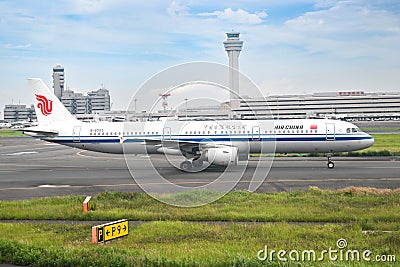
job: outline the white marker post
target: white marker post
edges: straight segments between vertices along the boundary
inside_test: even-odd
[[[91,211],[93,207],[91,199],[91,196],[87,196],[83,203],[83,209],[84,213],[87,213],[90,209]]]

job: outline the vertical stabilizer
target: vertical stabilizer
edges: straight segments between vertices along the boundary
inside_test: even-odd
[[[38,78],[28,78],[29,89],[33,92],[35,110],[39,125],[49,125],[53,123],[68,122],[76,121],[77,119],[71,114],[54,94],[50,90],[42,80]]]

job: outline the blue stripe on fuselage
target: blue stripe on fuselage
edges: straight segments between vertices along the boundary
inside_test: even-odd
[[[275,141],[299,142],[308,141],[346,141],[369,140],[374,139],[368,135],[363,136],[341,135],[335,135],[335,140],[327,140],[327,135],[317,135],[299,136],[295,135],[291,136],[285,135],[261,135],[260,138],[254,138],[250,135],[243,136],[238,136],[214,135],[197,137],[187,136],[173,136],[163,139],[159,136],[132,136],[124,137],[124,142],[130,142],[159,141],[167,140],[165,141],[188,142],[227,142],[236,141],[240,142],[262,141],[266,142]],[[79,140],[75,136],[74,140],[71,136],[63,136],[53,139],[48,139],[48,141],[59,143],[120,143],[120,138],[100,137],[94,138],[91,136],[81,136]]]

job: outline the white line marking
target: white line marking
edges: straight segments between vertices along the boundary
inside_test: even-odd
[[[39,185],[38,187],[41,188],[61,188],[72,187],[69,185],[54,185],[47,184],[43,185]]]
[[[3,154],[1,155],[8,156],[17,156],[27,154],[35,154],[39,152],[35,151],[20,151],[22,152],[17,152],[5,154]]]

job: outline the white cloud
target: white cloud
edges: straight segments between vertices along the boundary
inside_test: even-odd
[[[173,17],[178,16],[183,16],[188,14],[188,7],[181,4],[176,1],[172,1],[170,5],[168,6],[167,11],[168,14]]]
[[[267,17],[267,13],[264,11],[252,13],[250,13],[242,9],[239,9],[235,11],[230,8],[227,8],[223,10],[225,11],[216,11],[208,13],[201,13],[197,14],[200,16],[211,17],[216,17],[220,20],[227,21],[231,23],[242,24],[258,24],[262,23],[264,18]]]
[[[4,48],[11,49],[27,49],[31,47],[32,46],[29,42],[29,44],[13,45],[15,44],[6,44],[5,43]]]
[[[399,58],[400,53],[393,53],[400,42],[400,18],[395,10],[383,9],[380,7],[362,3],[359,1],[339,1],[325,8],[315,11],[306,12],[300,16],[288,20],[280,25],[273,24],[255,28],[250,30],[247,34],[251,40],[260,47],[267,45],[282,45],[292,47],[296,49],[301,53],[314,54],[323,53],[331,56],[343,58],[372,57],[380,58],[382,60],[386,58]]]
[[[75,12],[79,14],[91,14],[100,12],[106,9],[110,6],[116,3],[116,0],[73,0],[72,3],[74,11]]]
[[[326,9],[304,13],[303,15],[289,20],[285,22],[285,26],[295,30],[303,32],[320,31],[321,33],[344,32],[356,31],[367,32],[376,31],[385,32],[397,25],[398,30],[400,21],[397,15],[390,12],[390,10],[382,10],[376,7],[365,5],[361,5],[356,2],[348,2],[342,1]]]
[[[236,0],[228,2],[205,0],[171,0],[139,1],[121,0],[49,1],[40,5],[26,1],[0,1],[0,31],[3,39],[0,44],[1,56],[0,69],[5,75],[3,90],[23,88],[26,75],[41,76],[51,82],[51,66],[59,62],[68,69],[68,83],[84,90],[90,88],[91,84],[105,82],[113,92],[114,107],[121,107],[126,99],[124,88],[134,88],[150,75],[168,66],[192,60],[207,60],[227,63],[227,57],[222,44],[226,37],[225,33],[233,28],[242,33],[241,37],[245,43],[240,58],[241,69],[260,83],[267,79],[262,85],[268,93],[291,92],[297,89],[312,90],[329,86],[333,90],[353,81],[355,88],[361,80],[381,88],[398,88],[399,80],[398,75],[400,56],[400,16],[395,1],[382,3],[371,2],[367,0],[342,1],[332,0],[300,0],[304,8],[298,8],[299,4],[294,0],[281,1],[277,0],[253,1]],[[87,69],[94,67],[95,71],[87,78]],[[23,86],[15,86],[21,80]],[[24,71],[20,71],[21,66],[25,66]]]

